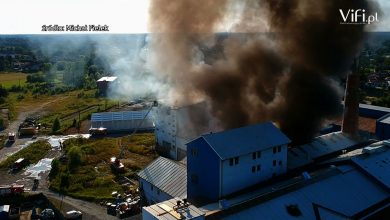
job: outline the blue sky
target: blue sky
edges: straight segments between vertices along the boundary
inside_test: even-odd
[[[41,26],[53,24],[63,25],[72,24],[77,25],[92,24],[109,25],[110,29],[110,33],[143,33],[148,32],[148,16],[149,0],[56,0],[1,0],[0,6],[1,10],[0,15],[0,34],[37,34],[41,33]],[[390,31],[390,0],[377,0],[383,13],[379,18],[379,23],[374,31]],[[221,24],[221,31],[229,31],[228,25]]]

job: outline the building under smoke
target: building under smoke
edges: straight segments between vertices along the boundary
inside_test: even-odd
[[[109,87],[113,87],[117,86],[118,81],[117,79],[118,77],[113,76],[109,76],[107,77],[103,77],[99,79],[96,81],[97,85],[97,90],[98,88],[99,95],[106,95],[109,88]]]
[[[155,131],[156,141],[159,150],[162,154],[175,160],[182,160],[186,155],[186,143],[203,133],[210,132],[213,127],[211,117],[208,112],[207,104],[204,102],[199,103],[187,106],[175,107],[169,106],[162,103],[156,109],[152,110],[155,118]],[[197,122],[192,121],[196,117]]]

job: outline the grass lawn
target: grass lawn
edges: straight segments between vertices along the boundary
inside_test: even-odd
[[[14,162],[18,159],[21,158],[25,158],[27,162],[25,166],[36,163],[40,160],[45,157],[45,156],[51,149],[51,148],[50,144],[46,141],[45,141],[40,140],[35,142],[23,149],[9,157],[7,159],[0,163],[0,168],[7,168],[11,167]]]
[[[57,117],[61,118],[70,114],[75,113],[74,117],[68,117],[64,120],[60,120],[61,124],[61,131],[68,129],[72,124],[74,118],[78,119],[78,110],[94,105],[99,105],[100,107],[96,106],[88,111],[83,112],[81,115],[82,120],[88,119],[91,113],[98,111],[102,111],[115,105],[115,101],[109,101],[104,98],[96,98],[95,95],[96,90],[76,90],[61,94],[53,95],[43,95],[35,96],[30,93],[20,94],[22,93],[10,93],[9,98],[13,103],[15,111],[15,115],[17,115],[21,112],[33,109],[41,108],[38,113],[42,116],[40,119],[40,123],[48,126],[50,132],[50,128],[55,118]],[[22,99],[18,98],[20,95],[24,95]]]
[[[0,73],[0,83],[3,87],[7,88],[11,88],[13,85],[17,86],[19,85],[24,86],[26,83],[27,74],[15,72],[16,73],[11,72],[7,73]]]
[[[135,180],[135,173],[144,167],[157,157],[157,155],[152,148],[154,145],[154,134],[144,133],[146,134],[137,134],[132,138],[126,137],[118,138],[88,139],[78,138],[66,140],[63,145],[68,158],[68,162],[52,162],[58,164],[58,169],[52,169],[50,176],[50,189],[57,191],[61,191],[61,177],[68,174],[69,185],[63,189],[66,194],[78,198],[90,201],[112,200],[111,191],[117,191],[121,193],[124,191],[136,188],[138,186],[127,187],[123,187],[116,182],[119,176],[124,176]],[[110,167],[110,158],[119,154],[121,141],[126,150],[122,161],[126,167],[126,172],[122,174],[118,174],[112,171]],[[126,151],[132,148],[143,149],[135,153]]]

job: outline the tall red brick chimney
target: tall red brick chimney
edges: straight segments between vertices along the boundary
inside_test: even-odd
[[[342,126],[342,132],[347,134],[353,137],[357,137],[358,133],[359,108],[359,74],[358,70],[359,62],[358,58],[355,58],[352,66],[351,71],[347,78],[347,82],[344,99],[344,112]]]

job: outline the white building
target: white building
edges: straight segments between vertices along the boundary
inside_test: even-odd
[[[153,118],[149,113],[147,116],[147,109],[142,111],[136,111],[114,112],[109,112],[93,113],[91,117],[91,128],[106,128],[108,132],[131,131],[137,128],[139,131],[146,130],[154,130],[154,125]]]
[[[156,142],[164,153],[173,160],[182,160],[186,155],[186,143],[198,136],[209,131],[212,127],[209,114],[207,110],[207,106],[205,102],[204,102],[182,107],[173,107],[159,104],[158,108],[154,109],[155,121],[155,130]]]
[[[159,157],[138,173],[139,181],[139,187],[143,200],[148,204],[153,204],[168,200],[177,197],[183,199],[187,197],[187,174],[185,165],[175,161],[163,157]]]

